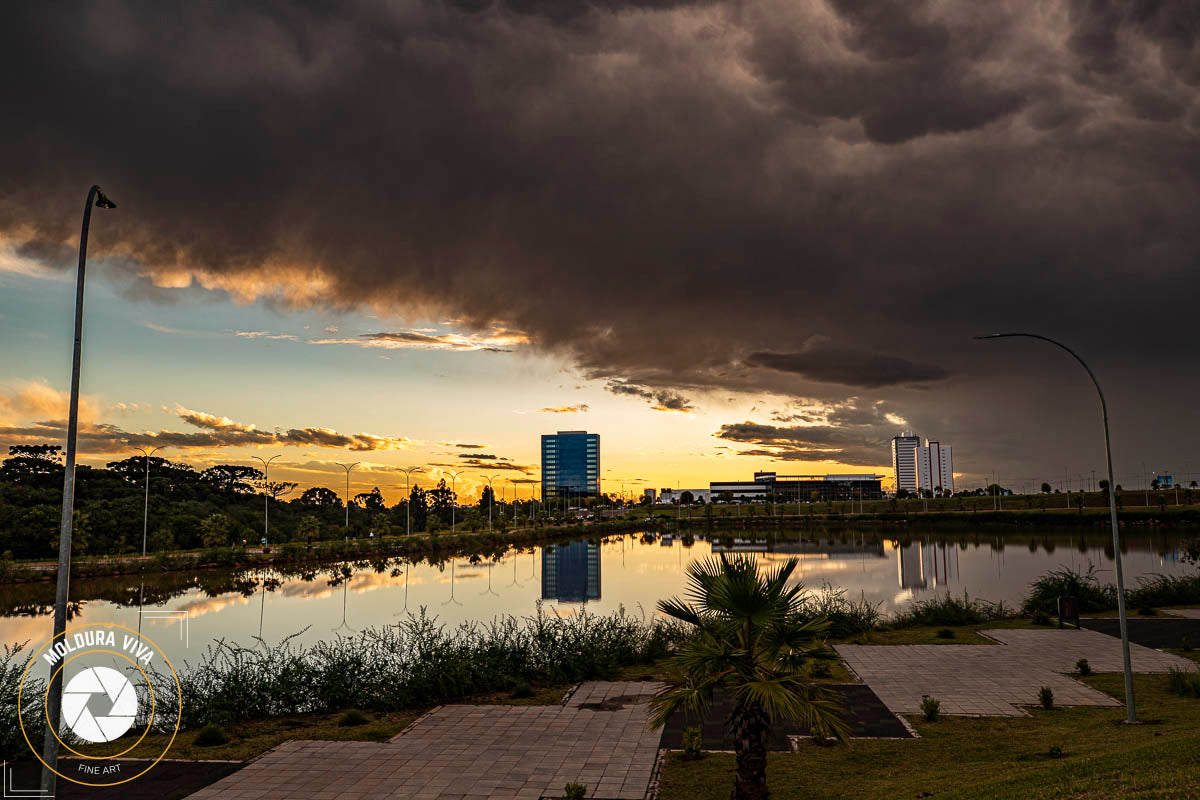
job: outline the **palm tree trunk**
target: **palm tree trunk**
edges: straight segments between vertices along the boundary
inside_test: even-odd
[[[769,796],[766,777],[767,755],[767,743],[769,728],[769,720],[763,709],[755,704],[738,703],[733,712],[731,721],[733,730],[737,769],[731,800],[766,800]]]

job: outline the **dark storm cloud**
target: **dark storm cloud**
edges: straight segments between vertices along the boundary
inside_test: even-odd
[[[614,394],[638,397],[650,400],[653,410],[666,411],[689,412],[695,408],[690,401],[678,392],[667,389],[660,389],[652,390],[646,387],[622,381],[609,381],[605,388]]]
[[[860,350],[823,346],[818,346],[801,352],[789,353],[758,352],[750,354],[745,360],[745,364],[796,374],[813,381],[827,382],[865,388],[878,388],[892,385],[922,383],[946,378],[949,374],[947,370],[939,366],[916,364],[903,358]]]
[[[739,451],[738,454],[787,461],[835,461],[842,464],[865,466],[881,464],[887,451],[889,437],[880,434],[829,426],[804,426],[782,427],[747,421],[722,425],[716,436],[725,440],[758,446],[753,448]]]
[[[365,306],[413,320],[450,317],[479,334],[503,328],[662,409],[689,407],[707,392],[766,392],[838,402],[867,389],[928,432],[957,431],[956,452],[1022,458],[1016,437],[1079,417],[1074,409],[1014,411],[1038,383],[1059,381],[1061,363],[1022,350],[972,343],[970,333],[1025,326],[1071,338],[1132,388],[1155,384],[1160,419],[1184,414],[1197,389],[1191,312],[1199,299],[1200,228],[1193,217],[1200,200],[1200,24],[1194,4],[1162,2],[939,3],[764,0],[701,2],[431,1],[396,5],[267,3],[216,8],[202,3],[31,4],[10,9],[0,34],[6,56],[21,72],[1,88],[0,238],[55,267],[71,264],[82,195],[95,179],[120,205],[94,219],[90,252],[137,296],[161,297],[187,282],[279,305]],[[1126,448],[1166,452],[1181,440],[1163,427],[1142,428]],[[1113,406],[1134,415],[1145,403],[1117,389]]]

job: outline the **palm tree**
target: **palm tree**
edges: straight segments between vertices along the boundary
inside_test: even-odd
[[[781,719],[806,720],[814,734],[846,739],[849,730],[840,715],[840,705],[834,696],[810,684],[804,670],[807,661],[823,650],[828,620],[807,618],[803,613],[803,586],[787,584],[799,561],[792,558],[761,576],[755,558],[748,556],[709,558],[689,565],[687,601],[675,598],[658,602],[659,611],[694,627],[695,631],[670,659],[672,677],[651,702],[652,726],[661,727],[676,710],[704,716],[718,687],[733,698],[734,706],[729,723],[735,746],[737,768],[732,800],[764,800],[769,796],[766,779],[766,747],[770,722]]]

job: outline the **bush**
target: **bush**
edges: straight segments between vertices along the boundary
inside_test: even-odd
[[[1050,687],[1044,686],[1039,689],[1038,698],[1040,704],[1043,709],[1048,711],[1054,709],[1054,696],[1053,691]]]
[[[702,732],[700,727],[690,727],[684,730],[682,740],[682,748],[683,752],[682,757],[687,760],[698,760],[703,756],[702,741]]]
[[[621,611],[605,616],[583,613],[562,617],[544,614],[539,607],[536,615],[522,619],[499,616],[489,624],[465,623],[450,629],[422,611],[397,624],[307,646],[295,644],[295,635],[273,645],[262,643],[250,649],[221,639],[208,647],[195,664],[179,673],[184,707],[177,708],[172,675],[152,670],[150,674],[161,702],[156,722],[173,726],[177,714],[184,730],[210,723],[226,725],[243,720],[313,713],[331,713],[352,707],[370,712],[385,712],[453,701],[474,694],[507,690],[516,682],[573,682],[614,677],[622,667],[644,662],[673,646],[683,636],[679,627],[659,620],[644,622]]]
[[[356,709],[351,709],[346,711],[338,721],[338,726],[347,727],[360,726],[366,724],[371,720],[362,712]]]
[[[810,676],[816,678],[829,678],[831,674],[831,669],[828,662],[823,660],[817,660],[812,666],[809,671]]]
[[[955,638],[956,634],[954,630],[950,628],[941,628],[936,633],[937,638],[944,639],[951,639]]]
[[[1183,697],[1200,698],[1200,673],[1189,670],[1183,670],[1176,667],[1171,667],[1168,673],[1168,692]]]
[[[1168,576],[1158,575],[1139,579],[1139,587],[1127,591],[1127,602],[1138,607],[1157,607],[1194,605],[1200,602],[1200,574],[1186,576]]]
[[[581,783],[574,782],[565,784],[564,791],[564,796],[565,800],[585,800],[587,792],[587,786]]]
[[[1038,612],[1034,614],[1032,618],[1032,624],[1039,626],[1048,626],[1052,624],[1051,617],[1047,614]]]
[[[1060,759],[1064,757],[1064,752],[1060,746],[1056,745],[1051,745],[1047,754],[1050,759]]]
[[[194,745],[202,747],[207,747],[223,745],[229,743],[229,737],[221,727],[215,724],[208,724],[200,728],[195,738]]]
[[[1157,615],[1157,611],[1154,607],[1144,606],[1138,609],[1138,615],[1143,616],[1151,617]]]
[[[928,722],[935,722],[939,719],[940,713],[940,701],[930,696],[923,696],[921,706],[923,718]]]
[[[31,756],[17,723],[18,707],[17,697],[21,679],[29,663],[32,652],[23,657],[19,655],[25,648],[24,643],[11,646],[5,645],[3,653],[0,657],[0,720],[5,721],[0,727],[0,758],[6,761],[12,761],[19,757]],[[33,742],[40,741],[45,727],[42,721],[45,717],[40,699],[44,694],[45,687],[44,682],[34,677],[32,669],[26,681],[22,698],[27,706],[20,712],[25,728]]]
[[[877,628],[882,620],[882,616],[879,610],[881,604],[868,602],[863,595],[858,602],[845,599],[845,589],[834,589],[829,583],[824,583],[819,593],[806,594],[802,601],[801,614],[806,619],[826,618],[829,623],[829,635],[833,638],[845,638]]]
[[[1023,603],[1022,610],[1028,614],[1056,614],[1058,597],[1077,597],[1079,611],[1084,614],[1109,610],[1117,606],[1117,595],[1115,585],[1101,585],[1095,574],[1095,567],[1089,563],[1087,572],[1080,572],[1067,567],[1052,570],[1041,577],[1031,585],[1029,593]]]
[[[970,598],[965,592],[962,599],[957,599],[948,594],[945,597],[914,601],[893,616],[887,623],[886,627],[895,629],[922,626],[958,626],[973,625],[1014,616],[1014,614],[1001,603],[996,603]]]
[[[1092,670],[1088,661],[1086,658],[1081,658],[1075,663],[1076,671],[1082,676],[1086,676],[1092,674]]]
[[[517,682],[514,686],[511,692],[511,696],[516,699],[525,699],[533,696],[533,690],[529,683],[525,682]]]
[[[1180,645],[1180,650],[1183,652],[1192,652],[1193,648],[1188,638],[1189,637],[1184,636],[1181,640]]]

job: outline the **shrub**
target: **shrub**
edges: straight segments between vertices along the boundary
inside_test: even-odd
[[[1038,698],[1040,704],[1043,709],[1048,711],[1054,709],[1054,696],[1053,691],[1050,687],[1044,686],[1039,689]]]
[[[1082,676],[1086,676],[1092,674],[1092,670],[1088,661],[1086,658],[1081,658],[1075,663],[1076,671]]]
[[[936,633],[937,638],[944,639],[951,639],[955,638],[956,634],[954,630],[950,628],[941,628]]]
[[[961,600],[948,594],[943,597],[914,601],[893,616],[888,622],[886,628],[901,628],[923,626],[961,626],[978,624],[1014,616],[1012,612],[1001,603],[996,603],[970,598],[965,592]]]
[[[882,620],[882,616],[879,610],[881,604],[868,602],[863,595],[858,602],[845,599],[845,589],[835,589],[828,583],[824,583],[819,592],[807,594],[802,601],[801,613],[804,618],[809,620],[823,617],[829,621],[829,635],[833,638],[845,638],[877,628]]]
[[[1180,645],[1180,650],[1184,652],[1192,652],[1193,648],[1188,638],[1189,637],[1184,636],[1181,640]]]
[[[1200,673],[1189,670],[1183,670],[1176,667],[1171,667],[1168,673],[1168,692],[1183,697],[1200,698]]]
[[[1077,598],[1079,611],[1083,613],[1107,611],[1117,606],[1117,597],[1115,585],[1101,585],[1095,574],[1095,566],[1090,564],[1086,572],[1080,572],[1065,566],[1048,572],[1032,584],[1029,593],[1023,603],[1022,610],[1028,614],[1057,614],[1057,598],[1065,596]]]
[[[828,678],[831,674],[831,669],[827,661],[819,660],[814,663],[809,672],[811,677],[820,678]]]
[[[179,676],[184,701],[181,709],[176,706],[173,676],[153,670],[149,673],[161,702],[155,722],[173,726],[177,714],[183,730],[210,723],[226,725],[239,721],[311,713],[331,713],[349,708],[383,712],[453,701],[473,694],[508,690],[517,682],[572,682],[613,677],[623,667],[647,661],[647,657],[670,648],[683,636],[678,626],[658,620],[646,622],[620,611],[606,616],[584,613],[567,616],[547,615],[539,609],[536,615],[521,619],[504,615],[486,624],[466,623],[450,628],[421,611],[392,626],[366,629],[354,635],[308,645],[296,644],[294,635],[274,644],[245,647],[219,639]]]
[[[587,793],[587,788],[585,784],[574,782],[566,784],[564,788],[564,796],[565,800],[585,800]]]
[[[1157,609],[1151,606],[1143,606],[1138,609],[1138,614],[1141,616],[1157,616]]]
[[[0,657],[0,719],[5,721],[0,727],[0,757],[10,761],[16,758],[29,756],[29,750],[17,724],[18,704],[17,700],[19,685],[32,654],[19,655],[25,648],[25,644],[6,645]],[[26,681],[22,698],[27,705],[21,712],[22,719],[32,741],[38,742],[43,734],[44,726],[42,722],[45,717],[40,699],[44,693],[44,682],[34,677],[32,669]]]
[[[1039,626],[1048,626],[1052,624],[1051,618],[1048,614],[1039,612],[1034,614],[1032,620],[1033,624]]]
[[[356,709],[351,709],[346,711],[338,721],[338,726],[347,727],[360,726],[366,724],[371,720],[362,712]]]
[[[936,722],[940,715],[940,701],[930,696],[923,696],[921,706],[923,718],[928,722]]]
[[[1127,591],[1127,602],[1138,607],[1186,606],[1200,603],[1200,574],[1185,576],[1170,576],[1158,575],[1139,579],[1137,588]]]
[[[1060,759],[1064,757],[1064,752],[1059,745],[1051,745],[1047,754],[1050,759]]]
[[[683,758],[689,760],[698,760],[703,756],[702,741],[702,732],[700,727],[689,727],[683,731],[682,744]]]
[[[196,746],[207,747],[223,745],[229,743],[229,738],[225,731],[218,725],[210,723],[200,728],[195,738],[194,743]]]
[[[517,682],[514,686],[511,692],[511,697],[518,699],[523,699],[533,697],[533,690],[529,683],[525,682]]]

